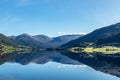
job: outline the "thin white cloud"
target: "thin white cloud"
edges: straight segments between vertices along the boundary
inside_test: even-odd
[[[24,6],[29,5],[30,1],[31,0],[17,0],[16,5],[17,6]]]
[[[11,15],[7,16],[0,20],[2,23],[3,24],[7,24],[5,25],[9,24],[14,23],[21,21],[21,19],[16,17],[10,16]]]
[[[57,68],[86,68],[88,66],[84,65],[58,65]]]
[[[58,34],[62,35],[66,35],[68,33],[62,32],[58,32]]]
[[[85,32],[80,32],[82,33],[78,33],[84,35],[89,34]]]
[[[81,35],[85,35],[88,34],[84,32],[76,33],[70,33],[60,32],[56,32],[60,35],[72,35],[77,34],[75,35],[79,34]]]

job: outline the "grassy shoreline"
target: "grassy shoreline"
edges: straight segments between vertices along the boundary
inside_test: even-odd
[[[83,48],[77,47],[69,48],[68,51],[69,51],[77,53],[84,52],[88,53],[92,53],[96,52],[97,53],[110,54],[120,53],[120,47],[108,46],[104,46],[99,48],[89,47]]]
[[[0,48],[0,52],[6,54],[7,53],[11,53],[21,51],[28,52],[29,50],[29,52],[33,50],[32,47],[26,46],[22,46],[14,47],[6,45],[1,45]]]

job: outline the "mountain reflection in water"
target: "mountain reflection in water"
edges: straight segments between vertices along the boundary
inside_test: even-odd
[[[85,53],[76,53],[68,52],[70,53],[64,52],[60,52],[52,51],[54,52],[44,51],[39,51],[41,52],[25,53],[15,53],[5,54],[0,56],[0,64],[3,65],[7,62],[12,63],[10,64],[14,63],[18,63],[23,65],[27,65],[31,63],[41,64],[45,64],[51,62],[55,62],[63,64],[56,67],[61,68],[67,67],[68,69],[70,66],[73,67],[86,67],[88,66],[98,71],[99,71],[109,74],[119,77],[120,77],[120,67],[119,63],[115,64],[117,63],[114,64],[114,61],[112,62],[105,60],[105,57],[104,59],[102,55],[102,59],[100,55],[92,55]],[[120,59],[118,58],[117,58],[118,62]]]

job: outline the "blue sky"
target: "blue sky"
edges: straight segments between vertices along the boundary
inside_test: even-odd
[[[0,0],[0,32],[6,35],[16,35],[24,33],[27,33],[32,35],[37,34],[44,34],[50,36],[56,36],[64,34],[81,33],[88,33],[94,30],[95,29],[120,22],[120,0]]]

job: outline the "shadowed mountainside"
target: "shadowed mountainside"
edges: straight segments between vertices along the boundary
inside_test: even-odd
[[[66,47],[64,48],[77,46],[86,45],[83,43],[94,43],[95,46],[96,44],[95,43],[99,40],[109,35],[113,35],[112,34],[120,31],[120,23],[116,23],[118,24],[115,24],[105,27],[98,29],[86,35],[75,40],[69,42],[61,46],[62,47]],[[101,45],[102,45],[102,44],[101,43]]]
[[[115,58],[111,58],[110,57],[111,61],[107,61],[110,59],[106,60],[108,59],[104,57],[105,58],[101,58],[104,56],[96,55],[92,55],[85,53],[76,54],[74,53],[70,53],[60,52],[63,54],[71,58],[72,59],[79,61],[81,63],[91,67],[98,71],[99,71],[109,74],[119,77],[120,77],[120,63],[118,62],[119,63],[110,62],[114,60],[113,59],[118,60],[116,61],[120,61],[120,57],[116,57],[116,59]]]
[[[22,45],[20,43],[4,35],[0,33],[0,43],[6,45],[12,46],[17,47],[15,46]]]

